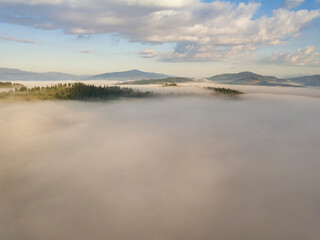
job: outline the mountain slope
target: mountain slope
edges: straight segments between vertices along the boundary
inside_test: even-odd
[[[146,72],[140,71],[135,69],[135,70],[126,71],[120,72],[115,72],[107,73],[96,75],[91,77],[91,79],[111,80],[119,80],[123,81],[130,80],[137,80],[154,79],[158,79],[171,77],[169,75],[154,73],[150,72]]]
[[[175,77],[168,77],[170,78],[158,79],[148,79],[133,81],[128,81],[121,84],[124,85],[143,85],[156,84],[173,83],[177,84],[178,83],[194,82],[194,80],[189,78]]]
[[[320,86],[320,75],[314,75],[310,76],[306,76],[291,78],[287,79],[289,80],[296,83],[302,84],[306,86]]]
[[[23,71],[18,69],[4,68],[0,68],[0,80],[11,81],[18,81],[18,80],[22,81],[41,80],[45,81],[64,80],[118,80],[122,81],[129,80],[157,79],[158,79],[171,77],[168,75],[148,72],[144,72],[137,70],[133,70],[121,72],[114,72],[101,74],[92,76],[86,75],[76,75],[58,72],[50,72],[40,73],[28,71]]]
[[[294,86],[294,84],[288,80],[284,79],[280,79],[272,76],[264,76],[260,75],[250,72],[239,72],[241,73],[229,74],[225,74],[213,76],[207,79],[209,80],[218,83],[224,84],[241,85],[253,85],[272,86]]]
[[[83,80],[87,78],[89,77],[87,76],[82,76],[69,74],[65,73],[55,72],[50,72],[40,73],[28,71],[23,71],[18,69],[4,68],[0,68],[0,80],[6,80],[11,81],[20,80],[24,81],[35,80],[49,80],[47,81],[54,80]]]

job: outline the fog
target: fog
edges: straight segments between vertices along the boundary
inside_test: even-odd
[[[127,87],[144,91],[152,91],[156,93],[167,94],[200,94],[202,95],[208,92],[202,88],[207,87],[220,87],[236,89],[244,92],[251,95],[261,96],[262,94],[275,95],[289,95],[296,96],[313,97],[320,98],[320,87],[290,87],[268,86],[235,85],[217,84],[210,81],[191,82],[183,83],[179,83],[177,87],[163,87],[159,84],[141,85],[120,85],[124,81],[110,80],[101,80],[79,81],[67,80],[65,81],[12,81],[12,83],[19,83],[24,85],[29,88],[38,86],[42,87],[49,86],[62,83],[71,83],[82,82],[85,84],[90,84],[98,86],[115,86]],[[4,89],[0,89],[0,93],[11,89],[6,88]]]
[[[313,94],[272,94],[251,91],[238,99],[202,96],[190,96],[101,102],[54,101],[24,102],[0,102],[0,240],[126,240],[130,239],[145,240],[236,240],[320,240],[320,173],[320,126],[320,99]]]

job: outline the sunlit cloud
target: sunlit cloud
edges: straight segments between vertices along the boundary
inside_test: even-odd
[[[283,4],[282,5],[283,7],[288,8],[294,8],[302,4],[305,0],[285,0]]]
[[[133,42],[156,44],[171,43],[176,44],[172,50],[165,52],[157,52],[151,49],[141,51],[140,55],[145,58],[154,58],[164,61],[227,61],[231,59],[238,59],[253,55],[255,51],[270,45],[284,44],[292,38],[301,35],[304,29],[309,26],[312,21],[320,17],[320,10],[303,10],[295,11],[282,8],[274,10],[270,16],[257,16],[258,9],[262,6],[258,3],[252,2],[247,4],[241,3],[237,4],[224,1],[215,1],[211,3],[205,3],[198,0],[155,1],[147,0],[122,0],[118,1],[112,0],[106,1],[96,0],[90,1],[60,0],[31,1],[21,0],[0,0],[0,18],[2,22],[25,25],[42,29],[62,29],[67,34],[75,34],[81,36],[87,36],[106,33],[121,36]],[[285,5],[289,8],[303,1],[297,0],[295,1],[286,1]]]
[[[318,65],[320,64],[319,53],[317,52],[317,48],[314,46],[308,46],[306,47],[297,49],[296,53],[292,54],[285,52],[274,52],[271,57],[267,62],[274,63],[286,64],[303,66],[310,65]]]

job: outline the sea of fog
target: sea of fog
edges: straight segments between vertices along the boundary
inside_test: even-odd
[[[294,88],[247,88],[248,94],[236,99],[204,96],[187,96],[102,102],[56,101],[21,102],[0,102],[0,239],[9,240],[181,240],[320,240],[320,146],[320,105],[319,90]]]

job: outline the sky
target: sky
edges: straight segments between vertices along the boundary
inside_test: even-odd
[[[98,74],[106,72],[123,71],[132,69],[169,74],[178,76],[202,78],[218,74],[246,71],[282,77],[290,76],[320,74],[320,0],[235,0],[231,1],[193,0],[0,0],[0,67],[42,72],[55,71],[77,74]]]

